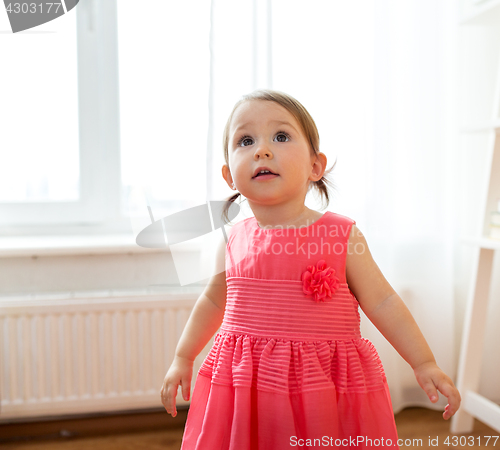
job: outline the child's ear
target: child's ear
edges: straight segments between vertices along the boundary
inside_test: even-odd
[[[314,155],[312,162],[313,163],[310,178],[310,180],[315,181],[320,180],[323,176],[326,169],[327,163],[327,158],[325,154],[319,151],[318,154]]]
[[[234,189],[233,180],[231,175],[230,170],[227,164],[224,164],[222,167],[222,175],[228,185],[231,189]]]

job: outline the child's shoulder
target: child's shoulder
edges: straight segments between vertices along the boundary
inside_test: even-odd
[[[236,222],[230,223],[226,225],[227,234],[229,238],[234,237],[237,233],[246,232],[247,227],[249,226],[250,222],[253,218],[254,217],[249,217],[244,219],[243,219]]]
[[[344,220],[352,223],[356,223],[355,220],[348,216],[333,212],[329,211],[327,211],[327,213],[331,213],[333,215],[339,220]]]
[[[341,236],[345,239],[350,239],[350,237],[354,231],[356,221],[348,216],[329,211],[328,211],[321,217],[320,227],[324,224],[327,228],[331,228],[332,232],[337,236]]]
[[[355,220],[347,216],[333,212],[329,211],[325,212],[325,217],[328,215],[332,221],[333,221],[338,224],[354,225],[356,222]]]
[[[250,221],[254,219],[254,218],[255,217],[251,216],[233,223],[228,224],[229,230],[231,231],[235,231],[245,227]]]

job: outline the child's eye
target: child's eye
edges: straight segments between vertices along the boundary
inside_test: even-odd
[[[278,140],[278,142],[286,142],[289,138],[290,140],[290,135],[287,133],[283,131],[281,131],[277,133],[276,137]],[[284,140],[282,139],[283,137],[285,138]]]
[[[254,139],[247,135],[245,135],[240,138],[237,143],[237,146],[247,146],[252,144]],[[284,131],[280,131],[276,134],[276,138],[278,142],[285,142],[290,139],[290,135]]]
[[[248,141],[252,141],[252,138],[248,136],[244,136],[240,138],[237,143],[237,146],[241,146],[244,142]],[[242,145],[245,146],[250,145],[250,143],[249,143]]]

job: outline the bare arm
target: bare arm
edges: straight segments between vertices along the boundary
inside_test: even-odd
[[[356,245],[357,252],[352,251],[348,253],[346,264],[346,275],[349,287],[358,300],[361,308],[365,314],[390,343],[413,369],[424,362],[435,362],[433,354],[414,319],[405,304],[386,279],[373,259],[365,239],[357,227],[353,225],[349,242],[352,249]]]
[[[176,356],[192,361],[195,359],[218,329],[222,322],[224,314],[226,298],[226,280],[225,271],[212,277],[206,288],[197,301],[192,311],[176,348]]]
[[[346,276],[349,287],[356,297],[363,311],[370,320],[398,352],[411,366],[420,385],[434,403],[438,398],[436,387],[450,400],[443,416],[446,420],[457,411],[460,403],[460,396],[451,379],[438,368],[433,354],[422,333],[410,312],[402,300],[385,278],[373,259],[363,234],[353,224],[349,241],[349,250],[346,262]],[[352,251],[355,247],[359,251]]]
[[[175,418],[176,412],[175,401],[179,385],[181,385],[184,400],[189,400],[193,366],[194,360],[203,349],[222,323],[225,307],[227,291],[226,282],[226,273],[223,271],[212,276],[204,291],[198,299],[191,313],[177,346],[174,360],[165,377],[161,390],[161,398],[166,410]],[[222,239],[218,246],[215,265],[216,269],[224,266],[225,250],[225,243]]]

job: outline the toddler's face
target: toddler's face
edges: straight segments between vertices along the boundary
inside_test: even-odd
[[[310,180],[320,179],[312,174],[314,162],[316,158],[299,124],[291,113],[274,101],[252,100],[243,103],[235,110],[229,131],[229,168],[223,168],[223,175],[230,186],[234,183],[237,190],[251,202],[273,204],[293,199],[303,200]],[[256,175],[257,170],[264,167],[273,173],[266,175]]]

